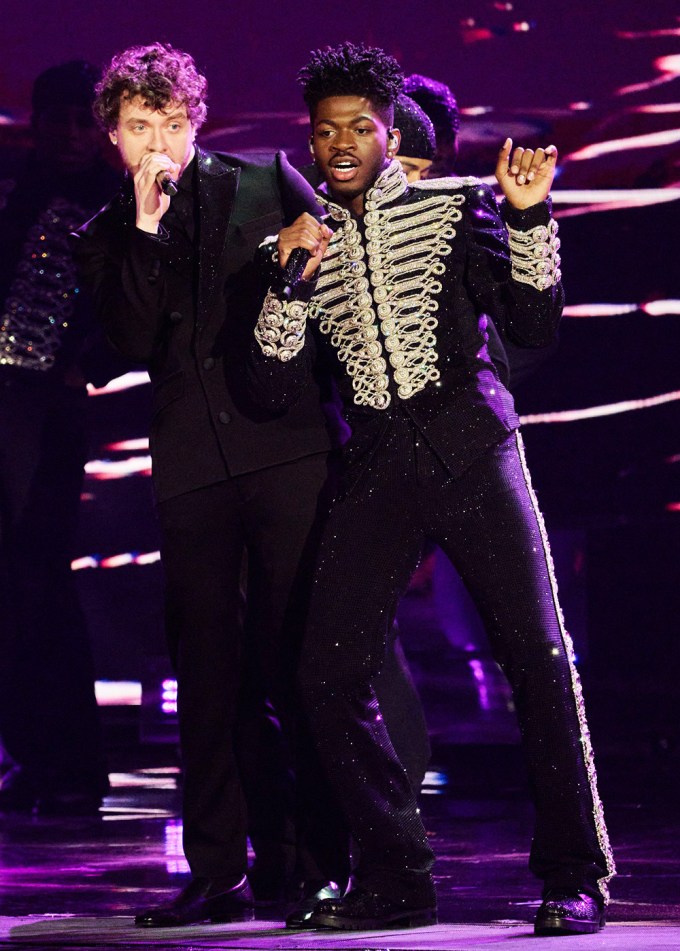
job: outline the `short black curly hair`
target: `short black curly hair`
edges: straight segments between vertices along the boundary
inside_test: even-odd
[[[347,41],[337,46],[314,51],[308,64],[299,71],[297,79],[303,88],[303,97],[312,117],[320,100],[333,96],[357,95],[369,99],[387,125],[392,124],[394,104],[402,89],[404,82],[404,76],[396,59],[379,48],[365,46]]]
[[[191,55],[164,43],[154,43],[149,45],[130,47],[114,57],[96,87],[96,95],[93,107],[95,115],[102,127],[108,132],[117,126],[121,103],[139,96],[146,107],[163,112],[172,103],[186,105],[187,114],[195,129],[201,128],[206,116],[207,80],[198,71]]]

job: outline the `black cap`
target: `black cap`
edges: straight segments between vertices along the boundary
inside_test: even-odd
[[[402,156],[407,157],[431,160],[434,156],[436,144],[435,133],[432,122],[416,102],[408,96],[401,94],[396,101],[394,107],[394,126],[401,131],[401,141],[399,152]]]
[[[447,85],[420,74],[412,74],[405,79],[404,91],[419,104],[433,122],[436,132],[438,142],[455,141],[460,125],[460,116],[458,106],[454,95]]]

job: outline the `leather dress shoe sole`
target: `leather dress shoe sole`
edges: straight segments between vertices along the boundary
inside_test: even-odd
[[[593,934],[599,932],[606,924],[605,911],[599,907],[595,900],[586,896],[577,895],[569,896],[561,896],[552,898],[548,896],[544,901],[537,912],[534,928],[535,936],[560,936],[582,934]]]
[[[145,928],[159,928],[176,927],[208,921],[215,923],[227,923],[253,920],[254,914],[252,893],[246,879],[244,878],[232,888],[212,894],[210,892],[213,887],[209,880],[194,880],[170,903],[153,908],[139,914],[135,918],[135,926]]]

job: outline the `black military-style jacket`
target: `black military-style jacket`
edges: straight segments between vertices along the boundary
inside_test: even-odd
[[[289,301],[280,294],[274,245],[263,247],[260,266],[269,272],[270,287],[255,331],[257,342],[251,353],[251,385],[269,407],[284,407],[296,399],[321,359],[335,378],[353,435],[346,447],[346,461],[350,468],[369,456],[395,412],[407,413],[453,475],[461,473],[484,451],[520,425],[511,396],[500,381],[486,348],[485,313],[490,315],[503,338],[520,347],[541,348],[553,341],[563,305],[556,227],[547,201],[520,212],[506,204],[501,215],[491,189],[474,178],[431,179],[409,186],[396,160],[383,172],[366,195],[364,216],[359,217],[325,200],[334,233],[316,279]]]

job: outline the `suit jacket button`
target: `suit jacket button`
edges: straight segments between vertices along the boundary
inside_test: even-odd
[[[203,362],[203,368],[206,370],[212,370],[215,366],[215,359],[211,357],[207,357]]]
[[[220,423],[227,424],[231,421],[231,414],[226,411],[222,411],[218,414],[218,418]]]
[[[183,318],[182,312],[176,311],[172,311],[169,316],[171,322],[175,324],[179,323]]]

